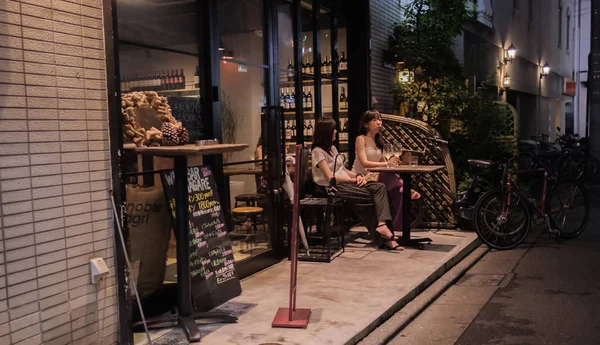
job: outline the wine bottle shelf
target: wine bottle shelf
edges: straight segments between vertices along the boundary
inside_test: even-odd
[[[185,88],[187,89],[182,89],[166,90],[162,90],[156,91],[159,93],[182,93],[187,92],[200,91],[200,89],[198,88]]]
[[[294,115],[297,113],[294,111],[286,111],[282,114],[287,115]],[[306,115],[313,115],[316,113],[313,111],[304,111],[303,114]],[[343,110],[339,110],[339,113],[342,114],[347,114],[348,112],[349,111],[345,109]],[[322,112],[325,114],[332,114],[332,112]]]
[[[283,87],[287,87],[295,85],[295,81],[280,81],[280,86]],[[332,83],[332,79],[328,78],[322,78],[321,81],[323,85],[327,85]],[[303,80],[303,85],[310,85],[314,84],[314,79],[308,79]],[[342,83],[346,83],[347,82],[347,78],[338,78],[338,82]]]

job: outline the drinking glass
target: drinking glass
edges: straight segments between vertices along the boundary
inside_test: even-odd
[[[415,156],[411,156],[409,161],[409,165],[412,166],[417,166],[418,164],[419,157],[416,154]]]
[[[397,143],[394,147],[394,154],[397,158],[398,156],[398,164],[400,164],[400,161],[402,157],[402,145],[399,143]]]
[[[385,158],[387,163],[387,167],[389,168],[390,166],[389,162],[390,158],[394,155],[394,148],[392,144],[386,143],[383,148],[383,154]]]

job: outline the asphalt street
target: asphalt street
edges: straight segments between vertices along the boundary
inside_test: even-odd
[[[508,251],[491,251],[440,297],[397,335],[389,344],[484,345],[539,345],[543,344],[594,345],[600,344],[600,192],[592,191],[592,211],[589,223],[584,233],[576,239],[568,241],[558,241],[545,234],[540,235],[539,227],[520,248]]]

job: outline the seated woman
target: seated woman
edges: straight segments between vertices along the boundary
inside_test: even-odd
[[[361,174],[354,173],[345,168],[336,148],[332,145],[336,132],[336,123],[331,119],[321,119],[316,122],[311,155],[312,163],[313,180],[317,185],[325,187],[329,185],[331,179],[335,178],[337,192],[336,196],[344,200],[353,206],[361,221],[375,238],[380,248],[391,250],[405,250],[397,244],[393,234],[387,226],[385,222],[391,219],[386,189],[384,184],[376,182],[367,182]]]
[[[383,153],[384,142],[380,133],[382,126],[382,119],[380,113],[374,110],[365,111],[362,118],[359,135],[356,139],[355,144],[355,148],[356,156],[352,170],[353,172],[365,175],[369,179],[375,174],[368,174],[367,168],[385,167],[388,164],[384,158]],[[387,195],[392,207],[394,213],[392,225],[394,231],[402,231],[402,200],[403,188],[402,180],[398,178],[396,174],[390,173],[379,173],[376,180],[386,185],[387,191]],[[390,164],[400,164],[399,157],[394,156],[390,160]],[[413,190],[411,194],[411,199],[416,199],[420,198],[420,194]]]

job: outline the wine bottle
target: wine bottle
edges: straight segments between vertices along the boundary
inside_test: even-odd
[[[288,82],[290,82],[294,81],[294,67],[292,61],[292,59],[290,59],[287,68],[287,76]]]
[[[185,78],[183,70],[184,69],[180,69],[180,71],[178,81],[179,89],[185,89]]]
[[[333,63],[331,59],[331,57],[326,57],[325,74],[326,78],[331,78],[332,76],[332,67]]]
[[[308,79],[313,79],[314,73],[314,67],[312,63],[311,63],[309,58],[307,58],[307,69]]]
[[[286,98],[284,92],[283,88],[282,90],[281,88],[280,102],[280,106],[284,109],[286,108]]]
[[[194,74],[194,88],[198,89],[200,87],[199,72],[199,66],[196,66],[196,70]]]
[[[322,77],[325,77],[327,69],[326,65],[327,63],[327,57],[325,56],[322,61],[321,66],[320,64],[320,69]]]
[[[348,127],[347,125],[348,121],[346,120],[345,119],[343,127],[339,136],[339,140],[347,141],[348,139]]]
[[[289,89],[286,88],[285,103],[285,107],[286,111],[290,111],[291,109],[291,97],[289,93]]]
[[[311,89],[309,86],[307,97],[307,105],[308,111],[312,111],[313,109],[313,100],[311,90]]]
[[[341,57],[339,64],[339,76],[343,78],[347,78],[347,61],[345,56],[345,52],[342,52]]]
[[[290,123],[290,121],[286,121],[285,130],[285,134],[286,140],[291,140],[292,136],[292,129]]]
[[[156,91],[160,90],[160,86],[161,82],[160,81],[160,72],[156,71],[154,75],[154,90]]]
[[[296,141],[296,128],[297,130],[295,123],[296,122],[292,122],[291,131],[292,131],[292,135],[291,139],[292,141]]]
[[[302,101],[303,106],[303,110],[308,110],[308,102],[306,90],[307,89],[303,88]]]
[[[291,95],[290,102],[290,110],[295,112],[296,108],[296,100],[295,93],[293,90]]]
[[[341,92],[339,100],[339,105],[340,109],[344,110],[348,109],[348,105],[347,98],[345,93],[345,89],[343,86],[341,89]]]
[[[171,90],[175,88],[175,74],[174,70],[171,70],[169,74],[168,85],[168,89]]]

